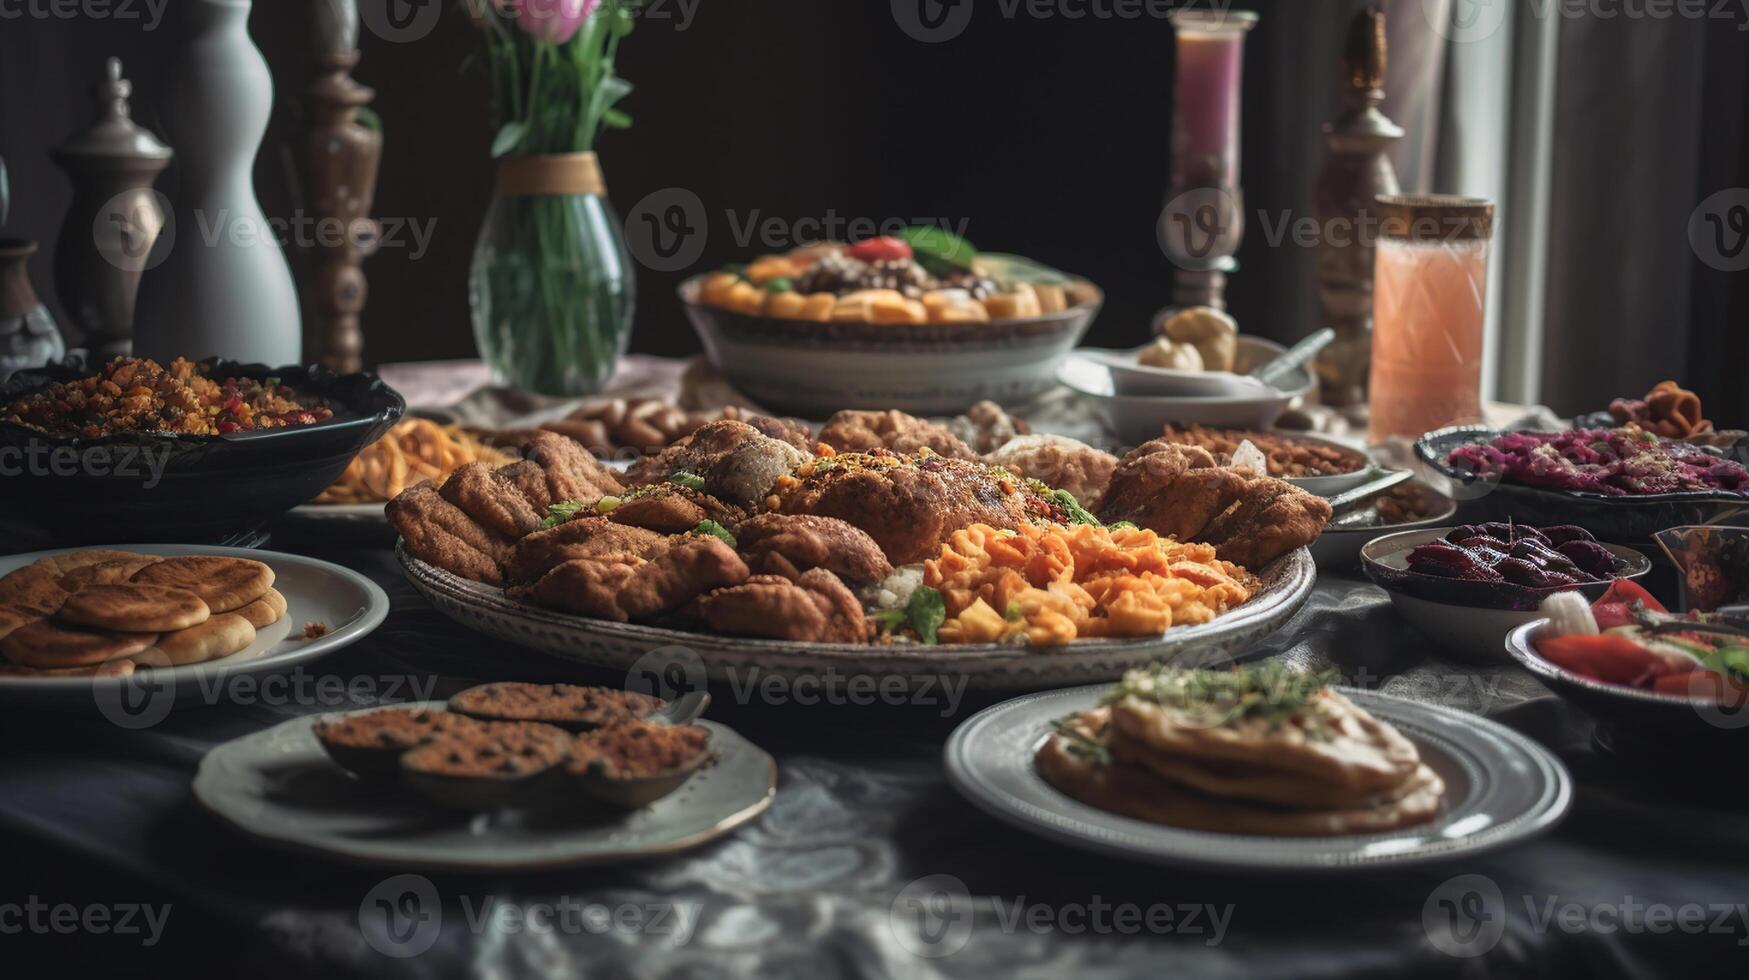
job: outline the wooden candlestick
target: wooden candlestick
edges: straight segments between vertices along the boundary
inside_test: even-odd
[[[342,373],[362,369],[360,315],[367,297],[367,282],[361,264],[379,245],[380,225],[370,217],[382,148],[381,132],[359,123],[358,110],[371,102],[375,93],[349,76],[360,59],[357,50],[329,50],[319,57],[320,72],[305,94],[310,121],[301,146],[301,179],[306,210],[317,232],[309,244],[308,267],[304,292],[315,361]]]
[[[1315,212],[1323,234],[1316,252],[1323,322],[1337,331],[1337,338],[1316,361],[1324,403],[1341,407],[1364,403],[1370,368],[1377,196],[1399,193],[1399,184],[1387,150],[1405,134],[1378,109],[1383,100],[1387,55],[1385,12],[1375,4],[1355,15],[1342,61],[1345,82],[1344,111],[1325,128],[1329,152],[1315,190]]]

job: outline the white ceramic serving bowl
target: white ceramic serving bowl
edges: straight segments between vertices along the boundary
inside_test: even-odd
[[[1312,374],[1303,367],[1289,373],[1283,387],[1268,395],[1167,397],[1122,395],[1112,370],[1106,363],[1078,354],[1070,354],[1056,371],[1058,380],[1088,400],[1122,441],[1134,445],[1158,437],[1166,423],[1197,424],[1228,428],[1269,429],[1294,400],[1308,394],[1316,384]],[[1239,338],[1240,364],[1260,364],[1285,352],[1283,346],[1262,338],[1245,336]]]
[[[702,275],[681,283],[679,297],[712,365],[738,390],[767,409],[821,420],[841,409],[899,410],[922,416],[953,415],[984,399],[1010,406],[1031,399],[1053,386],[1055,368],[1080,340],[1101,306],[1103,296],[1093,284],[1076,278],[1070,288],[1078,302],[1066,310],[1033,318],[992,323],[911,325],[813,322],[749,315],[701,303]]]

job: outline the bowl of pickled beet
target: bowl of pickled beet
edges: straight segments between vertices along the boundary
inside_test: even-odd
[[[1452,654],[1471,661],[1504,662],[1504,637],[1514,628],[1537,618],[1541,599],[1560,591],[1578,591],[1595,601],[1615,579],[1637,579],[1652,567],[1645,555],[1624,546],[1599,542],[1584,529],[1570,525],[1541,527],[1499,522],[1405,531],[1376,538],[1361,549],[1361,563],[1368,578],[1387,591],[1398,613]]]

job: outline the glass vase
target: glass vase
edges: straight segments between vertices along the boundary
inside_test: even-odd
[[[496,189],[477,240],[470,276],[470,301],[477,347],[498,385],[554,396],[583,396],[605,387],[627,345],[633,320],[635,290],[632,267],[622,238],[621,223],[607,199],[594,153],[510,157],[500,163]]]

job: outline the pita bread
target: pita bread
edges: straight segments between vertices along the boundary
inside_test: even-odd
[[[0,605],[0,640],[17,628],[44,617],[35,610],[15,605]]]
[[[192,627],[208,619],[211,611],[195,593],[182,589],[132,583],[92,585],[70,596],[56,614],[56,618],[67,624],[94,628],[155,633]]]
[[[54,614],[70,593],[58,584],[59,573],[52,567],[39,562],[13,571],[0,579],[0,603],[32,609],[44,615]]]
[[[135,559],[148,559],[152,557],[129,551],[113,549],[82,549],[55,555],[50,555],[38,560],[36,564],[44,566],[59,576],[96,563]]]
[[[76,592],[89,585],[122,583],[129,581],[133,575],[146,566],[160,560],[149,555],[132,558],[100,561],[74,569],[61,575],[57,583],[69,592]]]
[[[131,582],[185,589],[196,594],[215,613],[234,611],[260,598],[274,583],[274,571],[265,564],[255,560],[212,555],[198,555],[168,558],[145,567],[132,578]]]
[[[15,629],[0,642],[0,654],[13,663],[29,667],[53,669],[92,665],[140,653],[157,640],[157,633],[134,633],[66,627],[45,619]]]
[[[1236,762],[1279,770],[1359,795],[1381,791],[1400,785],[1419,765],[1419,756],[1412,742],[1332,690],[1322,689],[1313,696],[1310,709],[1301,713],[1316,725],[1277,722],[1264,718],[1250,717],[1218,725],[1196,714],[1131,696],[1112,704],[1111,725],[1135,742],[1159,756],[1203,762]]]
[[[1438,813],[1444,782],[1429,768],[1421,764],[1409,775],[1407,791],[1399,799],[1376,806],[1325,810],[1290,810],[1205,795],[1164,779],[1144,768],[1121,762],[1103,764],[1088,755],[1070,751],[1062,735],[1052,735],[1035,757],[1042,776],[1056,788],[1088,805],[1138,819],[1193,830],[1222,833],[1302,837],[1378,833],[1427,821]]]
[[[270,588],[261,597],[235,611],[249,622],[257,630],[264,628],[278,621],[287,611],[288,605],[283,595],[275,589]]]
[[[198,663],[230,656],[249,646],[255,640],[256,630],[244,617],[236,613],[220,613],[192,627],[163,634],[152,647],[137,658],[143,666],[179,666]]]
[[[1402,798],[1412,790],[1412,781],[1406,779],[1397,785],[1374,793],[1358,795],[1343,787],[1305,775],[1269,767],[1226,760],[1210,763],[1162,756],[1137,745],[1118,729],[1108,731],[1107,744],[1114,757],[1123,762],[1140,767],[1169,781],[1211,796],[1258,803],[1290,809],[1320,810],[1376,807]]]
[[[28,667],[12,664],[0,663],[0,676],[42,677],[127,677],[134,673],[136,665],[133,660],[124,658],[89,666],[45,669]]]

